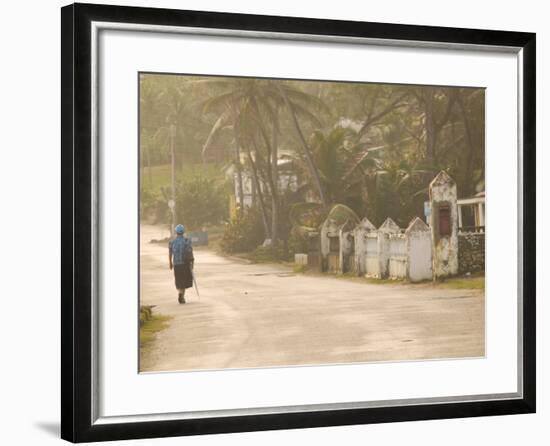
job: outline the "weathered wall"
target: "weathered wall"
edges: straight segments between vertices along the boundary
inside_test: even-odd
[[[458,235],[459,249],[459,272],[462,274],[469,272],[483,272],[485,269],[485,233],[461,233]]]
[[[452,178],[442,170],[430,184],[429,191],[432,212],[430,216],[430,225],[432,232],[432,255],[433,273],[436,278],[451,276],[458,274],[458,224],[457,203],[457,189],[456,184]],[[443,234],[440,227],[440,209],[444,207],[449,210],[449,226],[450,230],[448,234]]]

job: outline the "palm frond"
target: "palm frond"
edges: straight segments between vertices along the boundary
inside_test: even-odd
[[[358,224],[360,220],[359,216],[349,207],[343,204],[335,204],[331,209],[328,214],[327,218],[334,220],[336,224],[341,225],[348,221],[352,223]]]
[[[212,127],[203,146],[201,153],[201,156],[204,157],[213,140],[216,135],[227,123],[230,114],[229,110],[227,110],[220,115]]]

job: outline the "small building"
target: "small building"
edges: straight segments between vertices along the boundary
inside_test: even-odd
[[[233,201],[235,206],[247,208],[251,207],[256,203],[257,197],[257,188],[252,173],[249,169],[244,167],[246,164],[246,159],[241,160],[243,167],[241,170],[241,175],[243,194],[242,204],[239,192],[239,175],[235,167],[231,166],[225,170],[228,178],[232,179],[233,183]],[[291,191],[296,192],[299,186],[299,178],[295,171],[292,160],[286,157],[278,158],[277,164],[278,168],[277,176],[278,180],[278,188],[279,192]],[[270,188],[260,179],[259,185],[261,192],[267,194]]]
[[[485,268],[485,192],[481,192],[470,198],[461,199],[457,201],[458,213],[459,237],[459,274],[484,272]]]
[[[483,191],[470,198],[465,198],[457,200],[458,212],[458,220],[459,232],[485,232],[485,192]]]

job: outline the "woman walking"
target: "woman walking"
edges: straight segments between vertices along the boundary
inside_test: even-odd
[[[169,242],[169,262],[170,270],[174,270],[175,285],[178,292],[178,301],[181,305],[185,303],[185,290],[193,286],[193,276],[192,271],[194,264],[194,258],[191,240],[184,236],[185,228],[181,223],[175,227],[176,237]]]

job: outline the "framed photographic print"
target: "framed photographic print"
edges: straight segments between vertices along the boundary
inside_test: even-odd
[[[524,413],[535,412],[535,34],[527,33],[97,5],[75,4],[62,8],[62,438],[77,442]]]

